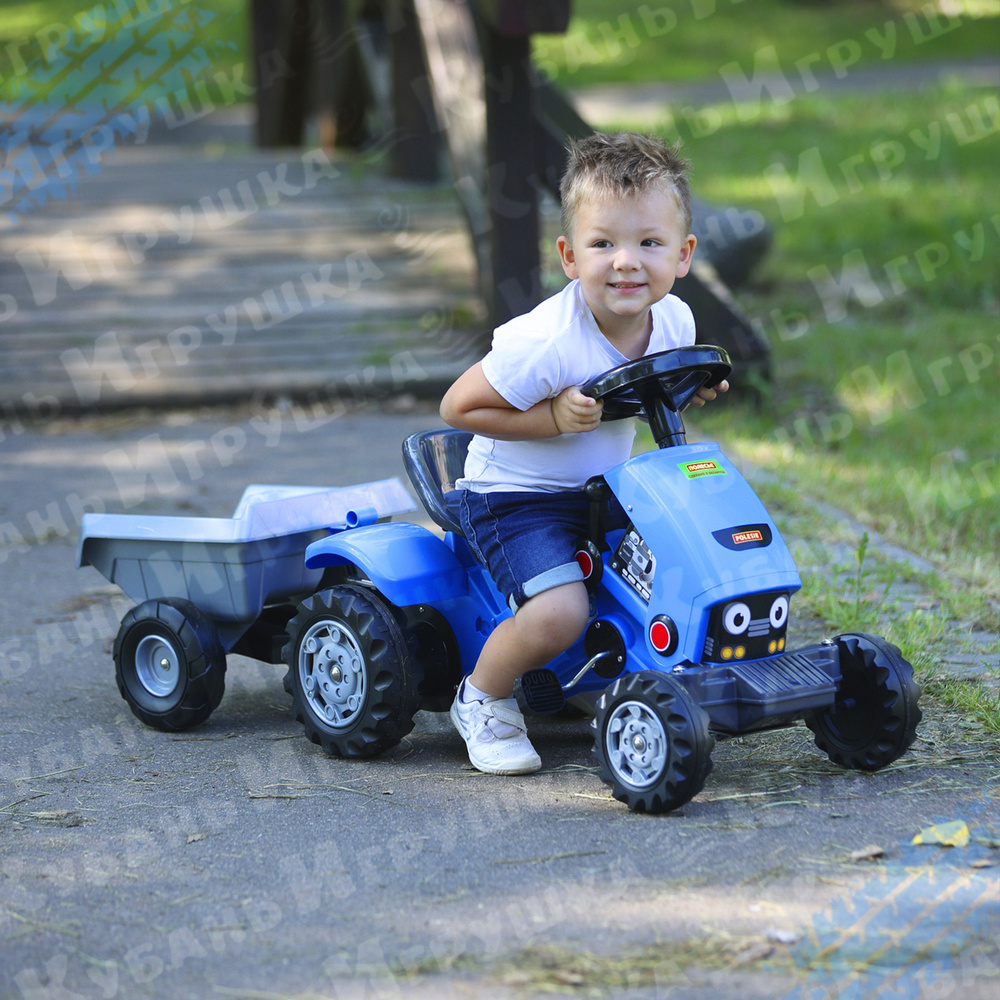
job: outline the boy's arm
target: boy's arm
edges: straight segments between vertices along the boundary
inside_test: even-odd
[[[544,399],[523,412],[510,404],[487,380],[480,363],[476,363],[457,379],[442,399],[440,413],[445,422],[454,427],[500,440],[531,440],[555,437],[564,433],[576,433],[592,430],[599,425],[602,407],[599,402],[583,395],[577,387],[568,388],[553,399]]]

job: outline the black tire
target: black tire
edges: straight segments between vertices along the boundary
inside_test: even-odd
[[[398,743],[413,727],[413,718],[418,706],[408,646],[392,606],[368,587],[347,585],[330,588],[303,600],[288,625],[289,641],[281,654],[289,668],[284,687],[292,696],[292,716],[303,724],[307,737],[331,755],[343,757],[370,757]]]
[[[165,731],[180,731],[204,722],[221,702],[225,686],[226,657],[213,621],[189,601],[177,598],[161,598],[147,601],[129,611],[123,619],[113,647],[117,686],[135,716],[151,727]]]
[[[438,713],[449,712],[462,676],[460,650],[453,631],[445,618],[436,610],[425,605],[417,605],[407,609],[404,631],[410,651],[413,668],[411,677],[416,687],[420,710]]]
[[[592,725],[596,732],[594,752],[600,764],[599,777],[611,787],[614,798],[627,804],[634,812],[661,813],[681,807],[700,792],[712,767],[711,754],[715,741],[710,733],[708,716],[683,686],[667,675],[651,671],[643,671],[626,675],[616,680],[598,700]]]
[[[848,633],[835,638],[840,654],[841,682],[835,703],[831,708],[806,714],[805,722],[815,735],[815,744],[834,762],[846,768],[875,771],[893,762],[912,745],[922,713],[917,705],[921,690],[914,680],[911,666],[897,647],[878,637],[862,633]]]

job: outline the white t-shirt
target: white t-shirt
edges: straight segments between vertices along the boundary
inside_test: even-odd
[[[490,385],[512,405],[523,412],[543,399],[553,398],[569,386],[581,386],[605,372],[629,361],[604,337],[581,293],[578,280],[572,281],[561,291],[526,313],[495,329],[491,350],[482,361],[483,372]],[[635,433],[635,418],[604,422],[593,431],[528,441],[502,441],[480,435],[473,436],[465,464],[465,476],[455,486],[478,492],[507,491],[560,491],[581,489],[590,477],[601,474],[629,458]],[[646,355],[695,343],[695,324],[690,308],[683,301],[670,294],[652,306],[653,327]]]

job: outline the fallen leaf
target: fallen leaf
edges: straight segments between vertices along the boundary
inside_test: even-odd
[[[929,845],[933,844],[951,847],[964,847],[969,843],[970,832],[966,823],[960,819],[948,822],[934,825],[923,830],[914,837],[911,843],[915,845]]]
[[[861,848],[850,852],[849,859],[854,862],[872,860],[884,856],[886,852],[878,844],[871,844]]]
[[[205,837],[205,833],[196,833],[188,836],[186,842],[188,844],[189,844],[203,840]]]

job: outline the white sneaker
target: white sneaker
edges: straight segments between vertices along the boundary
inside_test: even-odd
[[[464,679],[457,692],[450,711],[451,720],[466,742],[470,762],[479,770],[489,774],[508,775],[532,773],[541,769],[541,760],[527,737],[525,721],[513,697],[503,699],[489,696],[485,701],[466,702],[461,699],[466,685]]]

